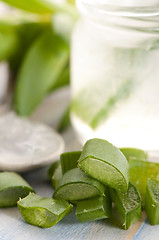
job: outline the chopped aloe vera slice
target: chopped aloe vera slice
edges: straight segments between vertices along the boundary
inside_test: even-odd
[[[61,159],[61,163],[62,171],[63,174],[69,170],[74,169],[72,168],[77,168],[77,162],[81,154],[81,151],[75,151],[73,152],[68,152],[61,154],[60,159]]]
[[[133,184],[129,183],[129,186],[127,192],[123,193],[119,191],[113,190],[115,189],[110,189],[111,196],[114,203],[124,224],[123,225],[125,229],[125,230],[129,228],[131,224],[135,223],[135,222],[141,218],[141,198],[139,192],[135,186]]]
[[[62,176],[62,172],[61,165],[59,165],[55,170],[53,176],[52,174],[52,179],[51,180],[53,188],[56,189],[59,184],[61,180],[63,175]]]
[[[48,228],[53,226],[54,225],[71,212],[73,206],[65,201],[63,201],[55,200],[51,198],[41,197],[31,192],[28,196],[20,200],[19,200],[17,204],[21,215],[27,223],[40,227],[44,228]]]
[[[142,199],[143,200],[144,200],[146,191],[146,187],[148,178],[152,178],[157,179],[159,180],[159,163],[154,162],[144,161],[136,159],[130,159],[129,162],[130,169],[129,172],[130,181],[137,187],[141,195]]]
[[[87,141],[83,148],[83,149],[82,153],[78,162],[79,167],[88,175],[98,180],[104,184],[116,189],[120,190],[124,192],[127,191],[129,180],[129,167],[128,162],[124,155],[120,152],[120,150],[105,140],[95,138],[97,139],[92,139]]]
[[[159,181],[157,180],[152,179],[148,179],[147,184],[146,192],[145,203],[145,207],[147,215],[149,220],[152,225],[156,225],[159,224]]]
[[[62,177],[62,171],[61,164],[60,160],[59,160],[55,162],[51,164],[51,165],[48,170],[48,176],[50,179],[53,187],[55,190],[60,181]]]
[[[51,180],[54,173],[56,169],[60,166],[61,166],[60,160],[56,160],[58,161],[53,162],[50,166],[48,170],[48,176],[50,180]]]
[[[105,190],[105,186],[96,180],[89,177],[79,169],[77,167],[66,172],[63,176],[61,180],[54,193],[53,197],[56,199],[61,199],[66,200],[72,202],[77,200],[81,200],[95,197],[101,195],[101,196],[104,195]]]
[[[125,156],[128,161],[129,161],[130,158],[135,158],[143,160],[147,160],[148,158],[148,154],[147,152],[140,149],[132,148],[120,148],[120,150]]]
[[[30,191],[31,192],[35,192],[34,191],[30,185],[19,175],[13,172],[1,172],[0,175],[0,207],[9,207],[16,206],[17,202],[20,199],[18,198],[22,198],[28,195]]]
[[[98,220],[110,217],[112,208],[111,200],[108,192],[105,192],[105,196],[102,196],[94,198],[84,200],[76,202],[77,206],[75,214],[76,214],[77,219],[81,222],[85,222]]]

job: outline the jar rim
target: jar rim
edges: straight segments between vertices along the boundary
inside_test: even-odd
[[[76,0],[78,5],[78,2],[82,2],[81,3],[86,5],[89,7],[95,7],[100,11],[109,15],[121,16],[130,17],[148,17],[159,16],[159,0],[149,0],[145,1],[141,0],[112,0]]]

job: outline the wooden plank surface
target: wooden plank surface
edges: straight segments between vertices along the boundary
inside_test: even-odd
[[[12,208],[0,209],[0,240],[47,240],[112,240],[131,240],[129,239],[138,240],[159,240],[159,226],[151,226],[146,219],[144,224],[145,216],[143,213],[142,219],[135,224],[131,226],[129,230],[126,231],[121,229],[121,226],[118,217],[114,211],[112,218],[88,223],[79,223],[76,218],[73,211],[69,216],[66,217],[60,222],[51,228],[47,229],[42,229],[28,224],[23,221],[16,207]],[[36,170],[22,175],[26,179],[39,195],[51,197],[53,193],[53,190],[49,181],[47,177],[47,168]],[[72,129],[69,129],[63,136],[65,140],[66,144],[66,151],[75,150],[81,149],[81,145],[77,141]]]

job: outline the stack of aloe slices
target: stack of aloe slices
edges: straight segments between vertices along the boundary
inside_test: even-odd
[[[159,163],[154,163],[147,161],[148,157],[147,153],[139,149],[127,148],[118,149],[110,143],[105,140],[95,138],[87,141],[82,151],[70,152],[61,154],[60,159],[49,167],[48,175],[55,191],[52,198],[38,196],[27,182],[19,175],[15,173],[7,172],[0,173],[0,207],[9,207],[17,205],[22,216],[27,223],[44,228],[50,228],[71,212],[74,204],[76,207],[76,217],[81,222],[86,222],[98,220],[111,217],[112,203],[113,202],[123,224],[124,229],[128,229],[131,225],[141,218],[141,210],[142,202],[151,224],[159,224]]]

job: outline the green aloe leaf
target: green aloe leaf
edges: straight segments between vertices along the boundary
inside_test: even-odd
[[[48,228],[53,226],[54,225],[71,212],[73,206],[65,201],[60,201],[45,197],[41,197],[31,192],[28,196],[18,201],[18,206],[20,213],[26,222],[33,225],[44,228]]]
[[[67,63],[65,67],[65,68],[61,74],[61,75],[58,80],[58,83],[57,81],[53,89],[56,89],[66,85],[69,85],[70,81],[70,67],[68,63]]]
[[[102,139],[94,138],[96,139],[91,139],[87,141],[83,148],[83,150],[78,162],[79,167],[89,176],[98,180],[104,184],[121,191],[126,192],[128,188],[129,178],[129,167],[128,162],[125,157],[120,150],[107,141]]]
[[[147,184],[146,192],[145,203],[145,207],[147,215],[149,220],[152,225],[156,225],[159,224],[159,181],[152,179],[148,179]]]
[[[77,15],[75,8],[70,4],[66,3],[61,5],[62,4],[57,4],[53,2],[51,2],[47,0],[26,0],[28,1],[22,0],[1,0],[4,2],[14,7],[30,12],[38,14],[46,14],[58,12],[65,12],[71,14],[71,15],[76,17]]]
[[[39,21],[37,23],[37,20],[19,20],[19,22],[16,26],[15,30],[18,41],[18,48],[15,49],[14,54],[13,53],[11,57],[9,57],[9,61],[10,67],[12,71],[17,72],[29,48],[39,36],[45,32],[50,30],[52,29],[51,22]]]
[[[108,191],[108,189],[106,189],[105,194],[105,196],[102,196],[94,198],[84,200],[76,202],[77,206],[76,211],[75,213],[77,218],[79,221],[80,222],[85,222],[98,220],[106,218],[109,218],[111,214],[112,206],[111,200]]]
[[[77,163],[79,158],[81,154],[81,151],[76,151],[72,152],[66,152],[60,155],[60,156],[62,171],[63,174],[72,169],[77,168]]]
[[[110,189],[111,196],[114,203],[123,222],[123,227],[124,225],[125,231],[127,229],[134,223],[141,218],[141,198],[138,190],[133,184],[129,183],[129,186],[127,192],[123,193],[119,191],[113,190],[115,189]]]
[[[63,175],[62,176],[62,172],[61,165],[59,165],[55,170],[52,176],[51,181],[53,189],[55,190],[59,184],[61,180]]]
[[[85,174],[78,168],[74,168],[66,172],[63,176],[61,180],[54,193],[53,198],[58,199],[60,199],[72,202],[80,200],[82,200],[95,197],[98,196],[103,196],[105,191],[105,186],[96,180],[89,177]]]
[[[58,185],[62,177],[62,171],[61,164],[60,160],[57,160],[57,161],[51,164],[48,170],[48,176],[51,181],[53,187],[55,190]]]
[[[43,0],[29,0],[25,1],[19,0],[1,0],[4,2],[17,8],[19,8],[30,12],[43,14],[46,13],[51,13],[53,10],[53,5],[48,3],[47,1]],[[56,11],[56,6],[55,9]]]
[[[20,199],[18,198],[22,198],[28,195],[30,191],[31,192],[35,192],[34,191],[32,188],[20,175],[13,172],[1,172],[0,175],[0,207],[9,207],[16,206],[17,202]]]
[[[0,61],[4,60],[11,56],[15,51],[16,48],[17,50],[18,42],[17,36],[15,30],[15,25],[1,20],[0,23]]]
[[[56,169],[60,166],[61,168],[61,165],[60,160],[58,160],[54,162],[49,166],[48,172],[48,176],[51,181],[51,179]]]
[[[25,116],[30,115],[38,105],[43,99],[46,94],[52,89],[58,80],[64,70],[69,58],[69,47],[61,38],[56,36],[51,30],[43,35],[35,41],[27,53],[16,80],[17,82],[15,91],[14,100],[15,107],[18,113],[19,114]]]
[[[141,160],[145,160],[145,162],[148,158],[148,153],[145,151],[140,149],[134,148],[120,148],[120,150],[124,155],[128,161],[132,158],[140,159]]]
[[[137,187],[141,195],[143,201],[145,199],[146,187],[148,178],[152,178],[158,180],[159,180],[159,163],[153,162],[144,161],[139,159],[133,159],[133,158],[129,160],[129,168],[130,166],[129,173],[130,181]]]
[[[70,123],[71,125],[70,114],[70,104],[64,113],[59,123],[58,127],[58,131],[60,132],[64,131],[68,126],[69,128]]]

